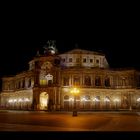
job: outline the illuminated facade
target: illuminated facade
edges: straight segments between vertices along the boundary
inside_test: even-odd
[[[77,87],[80,92],[76,96],[76,108],[79,110],[88,110],[92,111],[99,110],[129,110],[140,109],[140,72],[134,69],[110,69],[108,63],[104,54],[96,52],[79,49],[74,49],[70,51],[63,54],[57,54],[54,41],[50,41],[48,47],[44,49],[43,55],[38,52],[35,58],[29,62],[29,70],[16,75],[11,77],[2,77],[2,91],[0,95],[0,104],[1,108],[7,109],[28,110],[61,110],[70,111],[73,109],[74,101],[74,96],[71,91],[73,87]]]

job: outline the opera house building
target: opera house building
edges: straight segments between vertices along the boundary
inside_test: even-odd
[[[2,90],[0,94],[0,108],[6,109],[19,110],[32,110],[71,111],[74,106],[74,101],[75,101],[77,110],[82,111],[102,111],[106,110],[110,111],[112,110],[116,111],[121,110],[140,110],[140,71],[133,69],[120,69],[122,68],[115,69],[111,69],[106,58],[105,54],[98,52],[80,49],[81,48],[76,48],[62,54],[58,54],[55,45],[53,41],[50,41],[49,45],[44,49],[43,53],[39,52],[36,55],[29,63],[29,69],[13,76],[5,77],[2,78]]]

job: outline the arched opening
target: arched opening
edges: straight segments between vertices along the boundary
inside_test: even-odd
[[[137,109],[140,109],[140,98],[136,98],[138,99],[135,101],[137,101],[136,106]]]
[[[124,109],[128,109],[129,105],[128,98],[127,96],[123,96],[122,101],[122,108]]]
[[[110,99],[107,95],[104,99],[105,107],[105,109],[110,109]]]
[[[68,112],[69,108],[69,97],[70,96],[66,95],[64,97],[64,110],[67,110]]]
[[[107,77],[105,79],[105,87],[110,87],[110,79],[111,78]]]
[[[48,110],[48,103],[49,99],[48,101],[49,97],[49,94],[48,96],[47,92],[42,92],[40,95],[40,110]]]
[[[94,104],[94,108],[98,110],[99,108],[100,110],[100,96],[96,96],[93,100]]]
[[[86,96],[83,96],[81,100],[83,110],[84,109],[90,109],[90,96],[88,95],[84,95]]]

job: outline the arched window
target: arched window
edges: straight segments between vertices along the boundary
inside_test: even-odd
[[[63,80],[63,86],[69,86],[69,77],[64,77]]]
[[[79,86],[80,84],[80,77],[74,77],[73,81],[74,80],[73,82],[75,86]]]
[[[53,83],[53,75],[49,74],[48,73],[45,77],[47,81],[47,84],[50,85]]]
[[[128,97],[124,95],[122,99],[122,107],[125,109],[129,107],[129,104]]]
[[[122,77],[121,79],[122,83],[122,86],[126,86],[126,77]]]
[[[105,79],[105,85],[106,87],[110,87],[110,78],[108,77],[106,78]]]
[[[90,100],[90,96],[89,95],[85,95],[85,99],[88,100]]]
[[[90,76],[86,76],[84,82],[85,85],[87,86],[91,86],[91,77]]]
[[[95,79],[95,86],[101,86],[101,79],[98,75]]]
[[[95,104],[94,108],[96,109],[100,109],[100,96],[96,96],[93,100],[94,102],[94,106]]]
[[[107,95],[104,99],[105,104],[105,108],[108,109],[110,108],[110,99]]]

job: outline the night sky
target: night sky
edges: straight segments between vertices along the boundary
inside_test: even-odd
[[[106,54],[106,57],[109,63],[111,68],[116,68],[133,67],[137,69],[139,69],[140,68],[139,55],[139,50],[138,50],[140,45],[138,40],[135,38],[130,38],[114,36],[112,38],[111,34],[110,36],[102,37],[98,37],[91,39],[84,38],[82,39],[61,39],[51,38],[56,40],[56,43],[59,54],[70,50],[75,48],[75,44],[77,43],[79,47],[79,48],[93,51],[97,51],[102,52]],[[28,69],[28,63],[35,55],[37,51],[38,50],[42,48],[50,38],[45,38],[35,37],[29,38],[29,35],[28,37],[22,38],[16,38],[12,37],[7,39],[3,41],[1,45],[2,49],[0,53],[0,64],[1,62],[0,69],[0,75],[1,77],[5,75],[12,75],[23,71]]]
[[[28,63],[35,55],[38,49],[41,49],[47,40],[56,40],[56,46],[59,53],[63,53],[70,50],[75,48],[75,44],[78,44],[79,48],[94,51],[99,51],[104,52],[111,68],[116,68],[133,67],[140,70],[140,53],[139,49],[140,45],[139,30],[139,18],[131,14],[126,14],[124,11],[123,15],[121,12],[120,16],[116,15],[111,15],[107,17],[107,15],[98,16],[95,20],[95,18],[90,21],[86,19],[86,24],[83,23],[82,20],[70,20],[74,22],[68,22],[69,24],[64,23],[60,26],[57,19],[54,23],[53,20],[48,20],[47,22],[42,18],[36,22],[35,20],[20,18],[16,18],[16,20],[11,16],[6,17],[6,19],[2,20],[1,29],[0,36],[1,34],[0,49],[0,77],[7,75],[12,75],[23,71],[28,69]],[[12,20],[14,22],[8,22]],[[40,22],[40,24],[37,23]]]
[[[73,49],[75,43],[79,43],[79,48],[85,49],[93,51],[101,51],[105,53],[111,68],[122,67],[131,67],[140,68],[139,55],[140,40],[139,35],[140,31],[139,12],[139,8],[131,7],[131,2],[129,7],[126,2],[124,6],[122,3],[115,7],[116,4],[111,6],[108,2],[107,6],[100,4],[97,7],[92,5],[88,5],[84,2],[82,7],[78,1],[78,6],[75,2],[74,4],[68,8],[68,3],[64,7],[62,3],[63,11],[53,8],[54,4],[43,7],[40,6],[41,10],[35,6],[26,4],[26,8],[24,7],[16,6],[15,9],[10,5],[6,5],[5,10],[3,10],[1,15],[0,38],[0,77],[7,75],[15,74],[22,71],[27,69],[28,63],[35,55],[37,50],[43,46],[40,42],[45,40],[56,39],[57,43],[57,48],[60,53]]]

